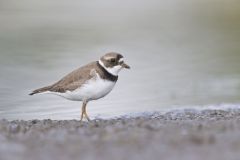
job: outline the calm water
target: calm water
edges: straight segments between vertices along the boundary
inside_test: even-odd
[[[122,53],[125,57],[127,63],[131,65],[132,69],[121,72],[118,83],[110,94],[103,99],[89,103],[88,110],[91,117],[110,117],[137,112],[162,110],[173,107],[184,107],[214,105],[229,103],[234,104],[240,104],[240,5],[238,1],[210,0],[197,1],[191,0],[178,0],[162,1],[156,0],[136,1],[114,1],[110,0],[98,1],[75,1],[61,0],[57,2],[30,0],[16,1],[18,0],[8,1],[0,0],[0,97],[0,118],[15,119],[40,119],[44,118],[61,119],[79,119],[81,102],[73,102],[51,95],[28,96],[29,91],[53,83],[69,72],[91,61],[96,60],[106,52],[115,51]]]

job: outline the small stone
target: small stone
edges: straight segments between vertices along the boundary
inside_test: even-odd
[[[14,123],[10,125],[9,128],[9,132],[12,133],[18,133],[20,130],[20,126],[17,124]]]

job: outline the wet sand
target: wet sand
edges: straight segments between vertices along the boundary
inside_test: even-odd
[[[81,123],[76,120],[41,120],[19,121],[14,121],[0,120],[0,160],[26,160],[30,159],[39,160],[49,160],[56,159],[60,160],[71,159],[92,160],[96,159],[103,160],[128,160],[126,159],[137,160],[143,159],[150,160],[154,159],[169,160],[201,160],[205,159],[218,160],[240,160],[240,109],[226,109],[222,110],[210,109],[199,110],[191,109],[186,109],[182,110],[176,110],[165,113],[159,113],[145,114],[135,117],[124,117],[106,120],[100,119],[93,120],[92,122],[85,122]]]

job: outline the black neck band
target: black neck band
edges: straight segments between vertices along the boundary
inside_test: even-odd
[[[118,76],[116,76],[110,73],[102,66],[101,66],[99,62],[97,60],[97,64],[98,66],[102,71],[104,75],[102,78],[105,79],[116,82],[118,80]]]

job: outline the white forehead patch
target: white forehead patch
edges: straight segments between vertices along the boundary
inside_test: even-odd
[[[122,58],[118,60],[120,61],[118,62],[123,62],[124,60],[124,58]]]

